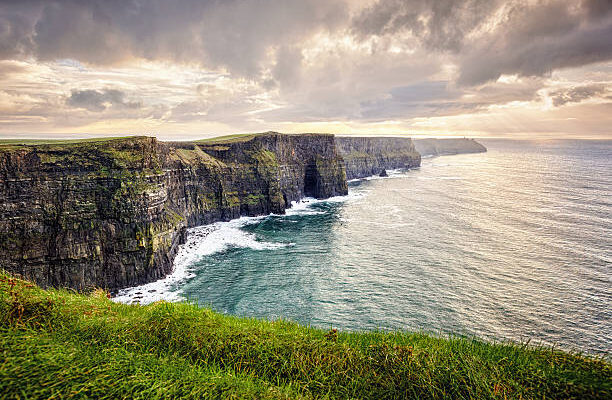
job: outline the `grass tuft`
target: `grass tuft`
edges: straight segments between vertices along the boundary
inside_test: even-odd
[[[98,289],[88,296],[57,289],[43,290],[30,283],[0,272],[0,398],[263,398],[338,398],[507,399],[606,399],[612,396],[612,368],[608,360],[539,347],[509,343],[490,343],[471,338],[441,338],[419,333],[351,333],[310,328],[288,321],[267,321],[222,315],[192,304],[159,302],[146,306],[117,304],[109,300],[107,292]]]

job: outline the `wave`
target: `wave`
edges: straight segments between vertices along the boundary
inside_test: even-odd
[[[291,201],[291,207],[285,210],[285,215],[289,216],[298,215],[311,215],[324,214],[325,211],[313,209],[312,205],[319,203],[321,201],[314,198],[307,197],[302,199],[299,201]]]
[[[410,169],[400,168],[398,169],[392,169],[386,170],[388,176],[382,177],[378,175],[373,175],[365,177],[360,178],[356,178],[348,180],[347,183],[351,183],[363,181],[390,179],[402,177],[406,176],[406,175]]]
[[[182,283],[195,276],[193,267],[196,262],[206,256],[225,251],[230,248],[250,248],[256,250],[271,250],[294,245],[293,243],[275,243],[258,241],[255,235],[241,230],[244,226],[257,223],[269,216],[259,216],[257,217],[243,217],[227,222],[218,222],[189,229],[186,242],[181,246],[173,263],[173,272],[164,278],[154,282],[120,290],[113,300],[117,302],[148,304],[159,300],[174,301],[184,300],[181,290],[176,287]]]
[[[256,217],[243,217],[226,222],[218,222],[189,229],[186,242],[181,246],[173,263],[173,269],[172,273],[157,281],[133,287],[122,289],[113,298],[115,302],[148,304],[156,301],[163,300],[172,302],[185,300],[179,287],[182,283],[195,276],[194,269],[195,264],[203,257],[224,251],[231,248],[249,248],[255,250],[272,250],[295,245],[291,243],[275,243],[258,241],[255,235],[240,229],[245,226],[259,223],[263,220],[272,216],[279,217],[284,215],[270,214]],[[363,197],[367,191],[361,190],[355,190],[344,196],[336,196],[325,199],[305,198],[291,203],[291,207],[286,210],[286,216],[324,214],[325,211],[311,208],[314,204],[343,202]]]
[[[289,216],[294,215],[308,215],[325,214],[326,211],[314,209],[311,207],[316,204],[333,203],[341,203],[361,198],[369,191],[362,190],[352,190],[348,195],[340,196],[335,196],[323,199],[319,199],[308,197],[304,198],[297,202],[293,201],[290,208],[286,209],[285,215]]]

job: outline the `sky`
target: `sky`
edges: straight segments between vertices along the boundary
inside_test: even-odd
[[[336,134],[529,138],[573,138],[612,139],[612,0],[380,0],[13,0],[0,0],[0,138],[56,138],[140,134],[167,139],[185,139],[246,132],[327,132]]]

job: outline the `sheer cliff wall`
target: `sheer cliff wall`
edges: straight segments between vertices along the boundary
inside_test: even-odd
[[[470,153],[478,153],[487,151],[486,147],[472,139],[462,138],[449,138],[447,139],[415,139],[414,142],[416,150],[423,156],[429,156],[448,155]]]
[[[322,198],[347,194],[345,169],[332,135],[285,135],[269,133],[229,141],[182,143],[162,143],[153,138],[145,137],[100,141],[30,145],[0,145],[0,268],[25,276],[44,286],[66,286],[81,290],[94,286],[115,289],[155,280],[169,273],[179,245],[185,241],[185,228],[233,218],[283,212],[290,202],[306,196]]]
[[[413,141],[409,138],[387,137],[336,137],[336,142],[339,152],[344,159],[346,168],[346,174],[348,179],[361,178],[379,174],[384,170],[393,169],[418,167],[420,164],[421,156],[415,148]]]

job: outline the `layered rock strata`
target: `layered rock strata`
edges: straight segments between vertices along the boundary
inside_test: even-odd
[[[387,137],[336,137],[336,145],[345,162],[347,179],[352,179],[361,178],[381,174],[383,170],[411,168],[420,166],[421,156],[415,148],[413,141],[409,138]]]
[[[43,286],[65,286],[81,290],[91,287],[104,287],[112,290],[156,280],[171,272],[173,259],[188,227],[240,217],[284,212],[291,202],[306,196],[322,198],[347,194],[345,169],[332,135],[286,135],[268,133],[227,140],[186,143],[162,143],[150,137],[33,145],[0,145],[0,268],[22,275]]]

